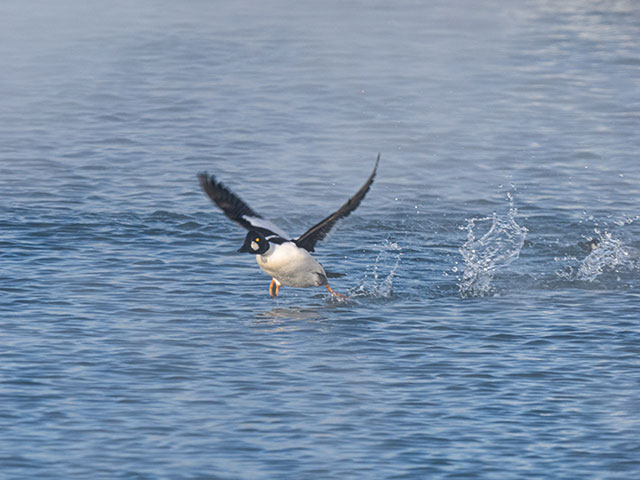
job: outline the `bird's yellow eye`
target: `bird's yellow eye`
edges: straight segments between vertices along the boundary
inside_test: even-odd
[[[258,238],[256,238],[255,241],[258,242],[261,240]]]

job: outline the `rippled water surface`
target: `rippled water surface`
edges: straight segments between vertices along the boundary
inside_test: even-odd
[[[390,479],[455,478],[635,479],[640,473],[640,9],[637,1],[341,2],[17,2],[0,2],[0,474],[3,479],[43,478]],[[324,289],[283,288],[277,301],[268,296],[269,279],[250,256],[237,254],[245,233],[223,216],[198,188],[197,171],[213,172],[260,213],[297,235],[341,205],[365,181],[379,151],[382,158],[376,181],[363,204],[317,247],[316,256],[328,269],[348,274],[331,282],[349,300],[332,299]]]

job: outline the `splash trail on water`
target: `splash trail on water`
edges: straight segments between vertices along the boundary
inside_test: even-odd
[[[379,251],[373,264],[368,266],[366,271],[359,286],[353,289],[351,295],[355,297],[364,297],[389,298],[393,296],[393,281],[400,263],[402,253],[401,249],[396,242],[392,242],[387,238],[379,248]]]
[[[459,283],[460,294],[464,297],[479,297],[489,295],[492,291],[491,283],[496,271],[509,265],[518,258],[525,241],[528,230],[524,227],[519,225],[516,220],[517,210],[513,205],[513,199],[511,194],[506,194],[509,201],[509,212],[505,215],[499,215],[495,212],[489,217],[474,218],[467,220],[467,224],[460,228],[467,232],[467,240],[459,249],[465,265],[463,273]],[[479,236],[478,232],[490,225],[485,233]]]
[[[634,256],[635,249],[624,246],[622,241],[613,237],[612,234],[606,231],[602,232],[598,229],[595,229],[595,233],[599,236],[598,243],[594,245],[592,252],[584,259],[577,270],[576,277],[579,280],[592,282],[605,271],[612,271],[618,273],[623,270],[632,270],[638,267],[637,252]]]
[[[572,255],[554,259],[567,263],[562,269],[556,272],[557,276],[563,279],[592,283],[602,278],[607,274],[612,274],[619,278],[620,275],[631,273],[640,270],[640,250],[625,244],[621,236],[621,228],[634,223],[638,217],[615,221],[613,226],[601,226],[597,224],[593,229],[595,236],[585,238],[583,245],[590,249],[589,253],[581,260]]]

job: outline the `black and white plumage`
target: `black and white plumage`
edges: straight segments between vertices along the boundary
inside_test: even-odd
[[[224,213],[228,217],[249,231],[239,252],[254,253],[260,268],[273,278],[269,290],[272,297],[278,295],[280,285],[303,288],[314,286],[325,286],[331,293],[335,293],[328,284],[327,278],[340,275],[327,273],[322,266],[310,253],[314,251],[317,242],[324,239],[338,220],[347,216],[357,208],[369,190],[375,178],[380,158],[378,153],[374,169],[365,183],[349,200],[336,211],[309,229],[297,238],[291,239],[289,235],[278,227],[258,214],[212,175],[205,173],[197,174],[203,190]]]

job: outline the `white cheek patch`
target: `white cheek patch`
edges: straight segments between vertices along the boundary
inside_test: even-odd
[[[254,241],[252,241],[251,244],[251,249],[255,251],[257,251],[259,248],[258,244]]]

